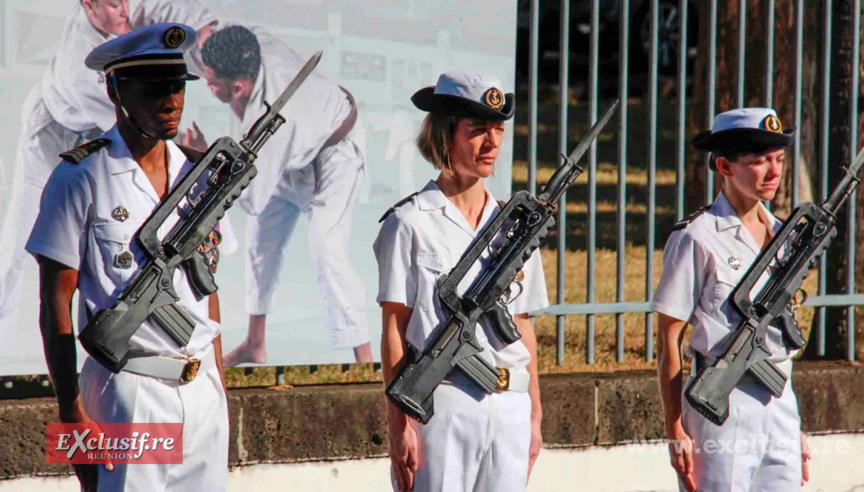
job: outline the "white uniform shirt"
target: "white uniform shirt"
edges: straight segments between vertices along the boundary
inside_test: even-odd
[[[685,228],[672,233],[664,250],[664,270],[653,301],[652,310],[689,323],[694,327],[688,353],[692,358],[694,351],[715,358],[721,355],[726,337],[740,325],[741,317],[731,303],[730,294],[758,256],[760,248],[724,195],[720,193],[710,208],[690,222]],[[781,329],[769,325],[767,344],[772,353],[770,359],[775,362],[787,360],[798,352],[787,350],[782,341]],[[782,223],[760,204],[759,213],[776,234]],[[753,296],[765,285],[771,274],[766,271],[754,287]]]
[[[114,105],[107,96],[104,74],[87,68],[84,64],[85,57],[96,47],[117,36],[113,35],[104,36],[92,26],[80,2],[75,2],[75,6],[65,25],[58,51],[52,59],[41,81],[42,97],[54,120],[74,132],[84,132],[97,127],[103,131],[110,129],[116,121]],[[129,21],[132,29],[160,22],[176,22],[189,25],[197,30],[216,20],[216,16],[198,1],[188,0],[129,0]]]
[[[262,150],[255,163],[259,173],[238,201],[247,213],[257,215],[263,210],[279,182],[284,170],[298,170],[306,167],[314,161],[326,141],[340,126],[350,113],[351,107],[348,97],[336,83],[322,72],[320,67],[310,75],[279,113],[287,120]],[[261,66],[241,122],[233,112],[233,132],[238,139],[249,130],[257,119],[265,113],[264,102],[273,103],[308,60],[259,27],[252,30],[258,39],[261,50]]]
[[[77,165],[65,161],[58,166],[46,185],[39,214],[26,248],[32,254],[49,258],[79,271],[79,331],[87,324],[87,310],[93,315],[99,310],[113,307],[122,290],[130,283],[138,269],[146,260],[146,255],[133,238],[135,233],[157,206],[160,200],[148,178],[134,159],[116,127],[102,137],[112,140],[110,144],[88,156]],[[145,321],[130,340],[130,350],[169,356],[191,355],[207,347],[219,331],[219,324],[209,319],[208,298],[197,299],[181,267],[174,274],[174,287],[180,298],[179,302],[197,324],[188,346],[181,348],[157,325],[149,320]],[[169,155],[168,168],[169,182],[173,188],[193,166],[176,145],[167,140]],[[220,226],[223,238],[219,253],[229,254],[236,250],[237,243],[226,216]],[[127,249],[134,254],[132,268],[121,269],[116,262],[118,254]],[[158,231],[163,238],[180,217],[176,211]],[[112,213],[120,205],[128,211],[128,219],[122,222],[113,218]],[[189,205],[183,205],[179,213],[186,213]]]
[[[437,294],[436,283],[439,275],[450,271],[486,224],[500,212],[499,205],[488,191],[486,203],[477,230],[472,228],[459,210],[442,192],[434,181],[430,181],[424,189],[409,202],[397,208],[384,223],[374,244],[374,248],[379,268],[379,293],[376,301],[400,303],[413,309],[406,333],[406,339],[418,352],[422,352],[433,330],[449,317]],[[507,307],[511,314],[528,313],[548,306],[548,295],[539,251],[535,251],[523,268],[522,293]],[[511,368],[524,368],[530,361],[530,354],[521,340],[509,345],[504,344],[485,321],[481,320],[476,331],[478,340],[485,349],[480,353],[496,366]],[[457,289],[460,295],[467,289],[488,262],[488,250],[465,276]],[[514,286],[514,295],[520,291]]]

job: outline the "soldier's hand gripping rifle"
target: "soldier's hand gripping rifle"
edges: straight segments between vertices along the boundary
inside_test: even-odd
[[[611,106],[583,140],[552,176],[541,194],[536,197],[525,191],[518,191],[502,209],[493,221],[484,227],[470,248],[466,251],[452,270],[437,281],[438,296],[452,314],[443,324],[439,325],[419,359],[415,361],[408,360],[387,387],[386,393],[393,403],[408,415],[425,424],[434,415],[433,392],[445,377],[456,367],[487,393],[505,389],[509,376],[504,369],[497,368],[479,355],[483,349],[475,337],[476,324],[482,317],[487,320],[499,338],[508,345],[521,338],[503,299],[508,295],[510,287],[525,262],[539,246],[555,223],[553,216],[562,195],[583,170],[577,163],[593,141],[611,118],[618,105],[618,101]],[[491,257],[487,267],[462,296],[457,293],[457,285],[500,233],[506,237],[502,245],[490,253]]]
[[[761,253],[731,294],[731,303],[742,316],[742,321],[727,341],[722,355],[709,366],[701,370],[687,388],[685,395],[690,404],[715,425],[722,425],[729,416],[729,395],[747,371],[776,397],[781,397],[788,376],[767,358],[771,355],[767,344],[767,326],[773,323],[780,325],[785,345],[796,350],[806,343],[789,306],[791,302],[798,302],[796,296],[809,271],[837,235],[836,214],[859,183],[858,172],[864,161],[863,149],[849,168],[845,168],[845,176],[820,207],[808,201],[795,208],[780,230]],[[766,283],[753,298],[752,292],[760,278],[770,269],[771,273]]]
[[[201,297],[211,294],[217,290],[210,267],[198,249],[257,173],[254,163],[261,148],[286,120],[278,113],[317,65],[323,53],[317,52],[306,64],[272,105],[267,105],[267,111],[255,123],[239,144],[229,137],[222,137],[215,141],[191,170],[170,192],[137,232],[135,237],[148,258],[112,308],[98,311],[78,336],[87,353],[116,374],[126,365],[130,338],[148,317],[167,333],[181,347],[188,344],[196,324],[176,301],[180,299],[174,288],[173,277],[176,268],[185,267],[191,287]],[[185,198],[191,206],[189,212],[175,224],[163,240],[158,239],[157,232]],[[198,194],[194,189],[206,172],[207,188]]]

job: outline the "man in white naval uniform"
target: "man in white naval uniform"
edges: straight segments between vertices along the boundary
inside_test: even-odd
[[[362,281],[351,263],[348,252],[352,216],[365,167],[365,132],[359,120],[352,96],[327,76],[316,70],[280,113],[287,119],[279,133],[256,160],[258,176],[238,201],[249,216],[247,223],[247,270],[246,274],[247,308],[250,315],[249,330],[245,342],[225,356],[226,366],[266,362],[265,324],[280,279],[286,246],[301,213],[307,214],[309,222],[309,248],[325,310],[330,346],[335,349],[353,348],[357,362],[372,362]],[[265,32],[257,34],[242,26],[230,26],[214,33],[203,46],[204,75],[214,96],[231,107],[237,136],[245,133],[264,110],[264,101],[272,102],[300,69],[305,60],[297,53]],[[184,141],[198,149],[207,146],[194,124]]]
[[[135,277],[136,271],[147,259],[134,234],[167,194],[192,168],[186,152],[170,141],[177,135],[184,104],[186,81],[199,78],[188,73],[182,54],[197,40],[195,29],[181,24],[152,24],[102,44],[87,57],[86,65],[95,71],[105,71],[110,99],[116,103],[117,124],[100,138],[67,153],[48,180],[38,216],[26,248],[40,263],[41,307],[40,323],[49,370],[59,402],[60,419],[67,423],[182,423],[183,464],[75,465],[84,490],[216,491],[225,490],[227,477],[228,423],[227,400],[221,362],[219,301],[216,293],[201,298],[191,289],[184,269],[178,269],[173,280],[178,302],[196,324],[188,345],[180,347],[154,321],[146,320],[129,340],[129,361],[117,375],[92,358],[87,358],[77,381],[75,341],[70,302],[76,289],[79,296],[79,331],[93,314],[115,305],[119,296]],[[221,224],[223,253],[228,254],[238,246],[226,221]],[[189,208],[186,202],[160,227],[160,234],[166,234]]]
[[[0,235],[0,269],[0,330],[13,328],[16,324],[16,311],[26,272],[35,271],[35,264],[30,265],[23,248],[36,217],[38,201],[45,183],[56,165],[60,162],[59,154],[99,135],[111,128],[116,121],[114,108],[105,91],[104,74],[85,68],[84,59],[91,50],[103,43],[138,27],[159,22],[179,22],[194,27],[202,37],[208,36],[216,17],[197,0],[88,0],[77,2],[65,25],[59,46],[40,82],[29,92],[22,109],[22,124],[15,164],[13,192],[7,205]]]
[[[665,412],[672,464],[679,476],[681,489],[706,491],[735,490],[786,491],[799,489],[808,478],[807,463],[809,451],[802,433],[796,398],[791,383],[792,357],[798,352],[785,347],[780,328],[769,325],[767,344],[773,362],[790,377],[780,398],[773,398],[767,389],[750,377],[742,379],[730,396],[730,416],[721,426],[717,426],[691,407],[681,394],[686,385],[682,377],[681,345],[687,324],[692,325],[693,331],[687,354],[691,357],[694,374],[721,355],[729,335],[740,324],[741,318],[729,300],[730,294],[762,250],[782,225],[761,203],[772,199],[780,182],[787,147],[792,144],[794,129],[784,130],[773,108],[741,108],[716,115],[712,129],[693,138],[694,148],[713,154],[712,169],[722,177],[722,191],[711,206],[697,212],[675,226],[664,250],[664,270],[653,301],[653,310],[658,312],[658,371]],[[753,291],[758,292],[771,275],[766,272]]]

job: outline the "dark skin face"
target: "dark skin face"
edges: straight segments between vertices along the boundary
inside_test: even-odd
[[[146,134],[161,140],[173,139],[177,135],[185,100],[185,80],[155,81],[146,81],[134,79],[120,79],[119,84],[119,91],[122,103],[128,113]],[[135,126],[129,124],[125,115],[118,112],[118,122],[122,125]],[[114,103],[118,102],[113,91],[109,91],[109,95]]]
[[[148,81],[132,79],[122,79],[118,81],[119,99],[110,84],[108,89],[109,96],[117,107],[116,113],[119,130],[132,155],[151,183],[156,194],[163,199],[169,188],[166,141],[177,136],[185,100],[185,80],[168,80]],[[130,116],[120,110],[119,102]]]

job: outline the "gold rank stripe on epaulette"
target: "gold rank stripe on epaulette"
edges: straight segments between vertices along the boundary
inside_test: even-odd
[[[678,222],[670,228],[670,232],[686,228],[693,221],[709,209],[710,209],[711,205],[706,205]]]
[[[399,201],[388,209],[382,217],[377,221],[380,223],[384,222],[391,214],[395,212],[397,208],[409,202],[414,197],[420,193],[416,192]]]
[[[111,140],[106,138],[101,138],[83,144],[75,148],[60,154],[59,155],[62,159],[74,164],[78,164],[89,155],[110,144]]]

